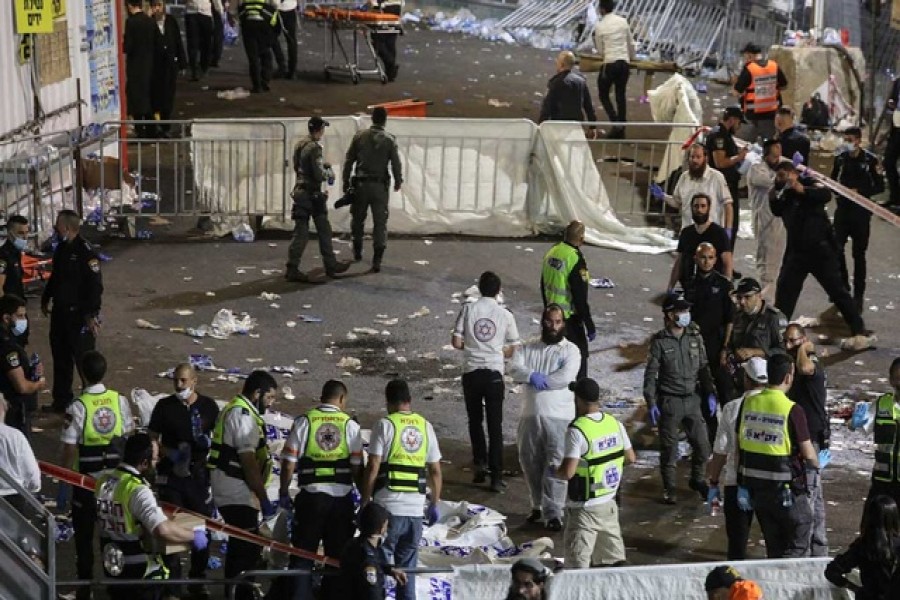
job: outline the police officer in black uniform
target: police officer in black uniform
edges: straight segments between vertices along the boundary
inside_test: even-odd
[[[197,374],[191,365],[184,363],[178,365],[174,371],[175,393],[160,400],[153,409],[148,428],[151,437],[160,444],[160,459],[157,465],[156,483],[159,499],[210,517],[213,515],[209,477],[206,465],[212,429],[220,411],[214,399],[196,392]],[[208,560],[209,550],[192,550],[189,575],[190,579],[204,579]],[[173,580],[182,577],[181,554],[168,554],[163,558]],[[193,599],[208,599],[210,595],[204,584],[189,585],[188,590]],[[173,595],[180,596],[180,589],[169,589]]]
[[[400,585],[406,585],[407,577],[403,571],[384,563],[379,548],[387,532],[390,513],[382,506],[374,502],[369,502],[359,513],[359,521],[360,535],[349,542],[345,547],[340,558],[340,572],[327,577],[324,587],[327,591],[326,598],[330,600],[383,600],[386,596],[384,585],[385,574],[394,577]]]
[[[7,240],[0,248],[0,295],[12,294],[24,300],[25,296],[21,259],[23,251],[27,248],[28,242],[27,237],[30,232],[29,221],[22,215],[13,215],[7,221]],[[28,342],[28,329],[20,335],[13,334],[19,344],[24,348]]]
[[[710,131],[706,139],[706,146],[711,166],[721,172],[725,178],[734,203],[734,216],[731,229],[727,231],[733,248],[735,242],[739,224],[739,191],[738,186],[741,175],[738,171],[738,167],[745,157],[748,151],[746,147],[739,150],[733,136],[743,123],[747,123],[742,110],[737,106],[730,106],[725,109],[719,124]]]
[[[268,92],[273,60],[272,46],[276,43],[273,27],[277,17],[277,9],[267,0],[244,0],[238,4],[238,14],[240,22],[241,33],[247,58],[252,87],[251,93]]]
[[[81,220],[73,210],[62,210],[58,213],[55,228],[59,241],[53,256],[53,270],[42,295],[41,306],[42,314],[50,316],[50,342],[53,361],[53,402],[50,408],[53,412],[63,413],[73,400],[73,365],[80,370],[81,360],[84,353],[95,348],[95,339],[100,330],[100,313],[103,288],[99,258],[90,244],[79,235]]]
[[[24,331],[28,324],[24,299],[11,294],[0,297],[0,392],[7,399],[8,407],[5,419],[5,424],[22,431],[26,436],[30,438],[30,416],[37,407],[37,393],[46,387],[41,365],[32,365],[15,334]]]
[[[776,111],[775,122],[775,127],[778,132],[776,138],[782,146],[782,156],[787,158],[793,160],[794,154],[799,152],[803,159],[803,164],[809,165],[809,158],[811,147],[811,143],[809,137],[804,133],[796,128],[794,124],[794,112],[792,108],[788,106],[782,106]]]
[[[844,287],[850,290],[850,284],[845,253],[845,248],[848,238],[852,238],[852,253],[854,264],[853,289],[853,299],[858,312],[862,313],[863,309],[867,270],[866,252],[868,247],[872,214],[869,210],[842,196],[838,196],[836,209],[834,215],[834,227]],[[860,147],[861,131],[857,126],[844,131],[845,147],[836,157],[830,178],[868,198],[884,191],[884,180],[878,158]]]

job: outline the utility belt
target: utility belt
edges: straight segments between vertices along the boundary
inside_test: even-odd
[[[385,177],[362,175],[352,177],[351,181],[354,186],[360,183],[379,183],[387,185],[390,181],[390,179]]]

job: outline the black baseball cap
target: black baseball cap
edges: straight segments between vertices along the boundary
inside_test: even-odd
[[[756,44],[752,42],[748,42],[742,49],[740,52],[742,54],[746,53],[759,54],[762,52],[762,49]]]
[[[685,299],[681,294],[673,293],[667,296],[663,303],[662,310],[665,312],[689,310],[691,308],[692,304]]]
[[[574,382],[570,382],[568,387],[570,391],[574,392],[575,396],[587,402],[592,403],[599,402],[601,393],[599,386],[595,380],[588,377],[584,377]]]
[[[331,124],[318,116],[314,116],[309,119],[308,124],[308,131],[319,131]]]
[[[723,119],[734,117],[738,118],[741,123],[747,123],[745,116],[741,108],[737,105],[733,105],[725,108],[723,115]]]
[[[735,295],[742,296],[749,295],[762,292],[761,284],[756,279],[750,278],[743,278],[739,282],[735,291]]]
[[[730,566],[726,565],[715,567],[708,575],[705,582],[705,591],[709,592],[720,589],[730,589],[733,584],[743,580],[737,570]]]

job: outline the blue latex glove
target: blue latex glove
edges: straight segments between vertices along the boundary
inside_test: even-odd
[[[865,402],[859,402],[855,408],[851,420],[851,429],[858,429],[863,428],[868,420],[869,404]]]
[[[56,500],[57,506],[57,510],[59,513],[63,513],[67,512],[68,502],[71,495],[71,486],[68,484],[60,482],[59,485]]]
[[[589,342],[593,342],[596,338],[596,332],[595,330],[587,333],[587,338]]]
[[[168,449],[167,456],[173,464],[179,464],[184,462],[190,459],[190,455],[182,452],[180,448],[176,448],[172,449]]]
[[[665,196],[665,192],[659,185],[655,183],[651,183],[649,186],[650,195],[654,198],[658,200],[663,200]]]
[[[748,511],[752,511],[752,506],[748,489],[743,486],[739,486],[737,492],[737,503],[740,510],[750,512]]]
[[[792,157],[792,163],[795,168],[800,165],[803,164],[804,160],[803,155],[799,151],[795,151]]]
[[[194,550],[200,551],[205,550],[208,546],[209,541],[206,529],[203,527],[199,527],[194,529],[194,533],[193,546]]]
[[[660,409],[654,403],[649,409],[649,413],[651,424],[655,426],[657,425],[660,418]]]
[[[262,501],[260,506],[262,514],[262,518],[265,520],[271,519],[276,515],[278,506],[277,504],[273,504],[267,497],[266,499]]]
[[[529,382],[535,389],[540,390],[545,390],[549,389],[547,381],[547,376],[542,373],[538,372],[533,372],[529,378]]]
[[[733,231],[730,227],[725,229],[726,236],[729,241],[733,241]]]
[[[440,518],[440,512],[438,506],[434,503],[429,503],[426,509],[425,518],[426,516],[426,524],[430,526],[435,524]]]
[[[707,399],[710,416],[715,416],[717,412],[718,407],[718,403],[716,395],[712,393],[708,395]]]
[[[722,499],[720,489],[718,485],[710,485],[707,495],[707,504],[712,505],[713,501],[717,499],[721,502]]]
[[[197,447],[203,450],[208,450],[211,446],[211,439],[209,435],[203,434],[194,439]]]
[[[291,498],[288,493],[284,493],[279,495],[279,500],[278,505],[282,508],[289,511],[293,509],[293,503]]]
[[[824,449],[819,451],[818,455],[819,469],[821,470],[825,468],[831,461],[832,457],[831,453],[829,449]]]

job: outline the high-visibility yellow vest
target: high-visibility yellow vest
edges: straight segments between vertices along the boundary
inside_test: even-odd
[[[303,453],[298,462],[298,481],[301,486],[321,483],[352,484],[349,447],[346,432],[347,424],[350,419],[349,415],[339,410],[330,411],[314,408],[306,414],[309,425],[307,440]]]
[[[743,105],[745,111],[752,111],[756,114],[771,113],[778,109],[778,95],[777,82],[778,64],[772,60],[768,60],[765,68],[754,60],[746,65],[751,77],[751,83],[743,95]]]
[[[273,26],[277,23],[278,13],[266,0],[245,0],[238,6],[238,14],[240,19],[268,21]]]
[[[894,393],[887,393],[878,398],[875,407],[876,412],[873,431],[874,435],[875,451],[874,456],[873,479],[885,482],[896,482],[900,480],[900,438],[897,433],[900,428],[900,409],[895,402]]]
[[[563,310],[564,318],[569,318],[574,311],[571,291],[569,287],[569,277],[579,260],[578,250],[566,242],[560,242],[551,248],[544,257],[542,268],[542,283],[546,304],[558,304]]]
[[[78,448],[78,470],[82,473],[93,473],[116,467],[120,461],[119,449],[112,444],[114,439],[122,436],[124,424],[119,401],[119,393],[113,390],[107,390],[99,394],[84,393],[76,400],[84,406],[85,418],[82,433],[82,442]]]
[[[792,478],[789,460],[793,450],[789,433],[789,415],[795,403],[779,390],[767,389],[757,394],[748,396],[744,399],[739,416],[738,440],[740,453],[739,468],[740,475],[745,483],[756,481],[783,483],[790,482]]]
[[[264,483],[268,480],[271,474],[272,464],[266,441],[265,422],[255,407],[243,396],[237,395],[220,413],[213,428],[211,444],[207,465],[208,469],[219,469],[228,476],[245,481],[245,475],[235,448],[224,443],[224,422],[229,412],[238,409],[243,411],[247,414],[252,415],[258,427],[259,437],[255,454],[257,462],[261,467],[261,476]]]
[[[379,467],[379,473],[376,480],[376,490],[385,487],[392,491],[424,494],[426,490],[426,462],[428,446],[427,421],[421,416],[415,413],[396,412],[385,417],[394,425],[394,433],[389,454]]]
[[[132,497],[141,487],[150,485],[142,477],[120,467],[106,472],[97,479],[95,489],[97,508],[97,520],[100,528],[99,535],[102,547],[111,542],[123,552],[125,564],[147,564],[149,558],[142,544],[143,528],[131,510],[129,504]]]
[[[576,419],[569,426],[579,430],[588,442],[588,451],[581,456],[573,478],[568,482],[568,496],[571,501],[581,502],[615,493],[620,483],[624,467],[624,454],[625,448],[618,421],[610,415],[604,414],[599,421],[584,415]]]

